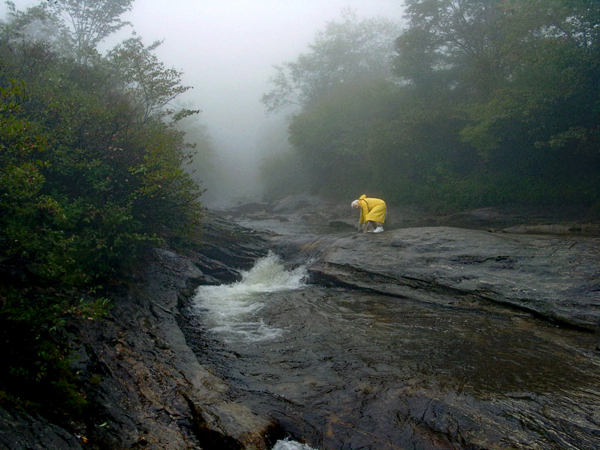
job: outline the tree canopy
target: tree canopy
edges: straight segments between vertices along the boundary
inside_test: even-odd
[[[309,45],[310,51],[299,56],[296,61],[287,62],[275,67],[276,74],[270,79],[275,88],[263,96],[262,101],[269,111],[276,111],[291,105],[306,107],[313,105],[321,96],[343,83],[350,83],[367,79],[385,79],[391,75],[389,61],[393,53],[394,41],[400,29],[396,23],[384,18],[367,19],[359,21],[355,11],[348,8],[342,11],[342,22],[330,21],[324,30],[317,33],[314,43]]]
[[[276,89],[263,99],[270,109],[284,104],[273,99],[287,99],[290,92],[301,91],[299,111],[292,117],[289,130],[296,160],[301,162],[295,170],[315,175],[309,183],[313,191],[350,197],[368,191],[397,202],[406,202],[447,209],[515,203],[554,204],[576,203],[600,208],[600,41],[600,3],[592,0],[405,0],[405,26],[395,36],[395,53],[389,67],[395,77],[383,77],[369,87],[363,82],[346,83],[347,77],[311,55],[311,70],[297,71],[291,84],[280,68],[306,67],[306,55],[280,67],[274,82]],[[320,73],[328,73],[327,91],[306,89]],[[330,48],[319,38],[312,47],[315,56]],[[345,48],[345,53],[362,52],[360,44]]]

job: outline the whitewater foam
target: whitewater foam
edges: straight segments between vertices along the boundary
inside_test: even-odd
[[[317,450],[305,444],[302,444],[298,442],[285,439],[286,440],[279,440],[272,449],[275,450]]]
[[[252,269],[242,273],[242,280],[229,285],[209,286],[202,286],[197,289],[194,299],[195,308],[205,318],[206,324],[210,330],[221,335],[225,341],[237,339],[254,342],[274,339],[280,336],[284,330],[268,326],[258,314],[266,304],[270,293],[303,288],[306,275],[306,267],[299,267],[293,270],[286,270],[278,256],[271,251],[267,256],[258,260]]]

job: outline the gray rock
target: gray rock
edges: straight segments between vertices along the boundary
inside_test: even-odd
[[[600,267],[597,262],[600,251],[600,239],[589,237],[566,237],[531,235],[513,235],[445,227],[392,230],[379,234],[358,234],[329,241],[317,262],[310,268],[315,280],[389,294],[445,304],[470,303],[473,299],[500,304],[528,311],[552,321],[600,332]]]
[[[356,225],[352,223],[346,222],[348,221],[338,220],[332,220],[328,222],[328,226],[332,228],[343,229],[355,229]]]
[[[74,324],[72,330],[79,348],[78,371],[98,381],[86,389],[91,406],[85,435],[78,437],[40,417],[0,410],[0,449],[20,450],[25,448],[80,449],[83,437],[97,448],[140,448],[157,449],[220,448],[266,449],[272,444],[267,437],[276,435],[277,425],[265,415],[259,415],[232,393],[229,385],[205,367],[197,355],[201,348],[186,340],[186,321],[181,312],[197,285],[234,281],[271,247],[276,247],[288,264],[301,264],[312,258],[310,269],[313,282],[354,288],[465,309],[512,308],[526,311],[550,321],[600,332],[600,238],[581,234],[571,224],[564,235],[556,235],[558,228],[512,228],[500,233],[444,227],[394,229],[387,225],[384,234],[362,234],[341,232],[335,235],[279,236],[252,232],[209,214],[204,230],[205,242],[186,256],[160,249],[142,271],[133,275],[125,292],[113,298],[114,308],[107,319],[93,324]],[[497,410],[512,411],[522,424],[538,416],[540,421],[526,426],[571,438],[569,418],[565,414],[576,404],[582,407],[575,419],[586,416],[597,422],[597,404],[590,393],[569,394],[568,408],[508,396]],[[466,412],[460,423],[478,428],[477,405],[459,408],[453,393],[438,391],[427,393],[407,391],[406,404],[411,406],[402,415],[448,435],[452,423],[440,422],[444,409]],[[315,198],[309,197],[286,200],[274,206],[256,204],[238,210],[236,214],[269,213],[280,219],[290,211],[292,221],[305,217],[324,224],[357,220],[349,205],[322,204],[314,212]],[[498,216],[494,210],[482,210],[475,213],[444,218],[420,217],[394,211],[398,225],[453,223],[500,229],[519,226],[519,220]],[[486,415],[487,429],[498,429],[498,439],[510,428],[502,429],[503,416]],[[522,448],[539,448],[535,442],[522,438]],[[528,413],[526,409],[536,407],[545,414]]]
[[[255,259],[267,253],[267,245],[259,235],[235,226],[215,216],[210,216],[205,228],[205,243],[186,256],[158,248],[141,269],[131,275],[127,286],[111,298],[113,307],[108,316],[97,322],[74,322],[69,325],[78,357],[73,364],[84,380],[92,380],[85,389],[89,404],[85,424],[77,424],[79,438],[42,418],[0,410],[0,450],[45,449],[68,450],[82,448],[80,442],[88,441],[84,448],[118,449],[139,448],[170,450],[196,448],[239,448],[263,450],[268,447],[266,436],[273,431],[274,425],[268,418],[261,417],[233,398],[228,384],[204,367],[186,340],[183,329],[182,309],[199,284],[214,284],[239,278],[240,270],[251,267]]]
[[[129,448],[137,446],[154,449],[217,448],[266,448],[264,435],[271,425],[269,421],[252,413],[246,406],[235,402],[229,395],[227,384],[204,368],[189,346],[178,323],[181,319],[178,304],[191,295],[194,287],[202,280],[203,274],[189,259],[168,251],[158,250],[156,260],[149,263],[125,297],[115,299],[109,319],[80,329],[81,340],[86,349],[88,371],[99,380],[98,386],[88,389],[88,399],[93,405],[87,439],[102,448]]]
[[[70,433],[58,426],[50,423],[42,417],[29,415],[23,412],[10,411],[0,408],[0,449],[5,450],[26,450],[33,449],[56,450],[78,450],[82,449],[81,438]]]

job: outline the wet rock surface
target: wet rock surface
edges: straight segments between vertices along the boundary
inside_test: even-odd
[[[310,267],[314,282],[344,286],[449,305],[469,304],[479,299],[478,307],[487,302],[523,310],[551,321],[600,333],[600,221],[591,221],[581,210],[563,211],[544,210],[527,212],[522,208],[486,208],[447,215],[433,215],[413,210],[389,211],[384,234],[348,232],[356,215],[347,205],[326,202],[307,196],[286,198],[272,205],[252,204],[260,210],[287,214],[291,218],[289,223],[277,225],[268,218],[251,216],[253,210],[242,206],[233,210],[248,212],[234,214],[233,218],[263,230],[280,231],[270,239],[289,264],[297,264],[310,259],[314,260]],[[429,225],[415,227],[415,222]]]
[[[385,234],[355,234],[356,216],[347,204],[337,205],[307,196],[284,199],[280,202],[243,205],[208,217],[203,245],[184,256],[160,249],[113,299],[114,308],[107,320],[90,326],[73,325],[71,332],[78,337],[78,370],[91,381],[87,394],[91,405],[87,422],[69,433],[44,419],[19,412],[0,410],[0,449],[34,448],[267,449],[280,436],[289,435],[322,449],[354,448],[479,449],[600,449],[600,329],[599,242],[596,223],[581,217],[550,217],[544,212],[529,216],[524,212],[489,209],[444,216],[407,210],[390,212]],[[200,316],[190,316],[188,306],[196,286],[236,282],[270,247],[283,256],[287,267],[308,263],[312,284],[302,291],[273,297],[262,311],[265,324],[289,331],[281,340],[249,344],[224,344],[210,335]]]
[[[258,413],[277,421],[286,432],[318,449],[362,448],[466,449],[596,449],[599,442],[599,359],[591,349],[595,338],[591,334],[562,329],[523,313],[455,308],[361,291],[310,285],[301,290],[267,297],[259,317],[266,325],[283,331],[278,339],[247,342],[228,335],[223,342],[216,337],[207,354],[216,371],[229,381],[237,398]]]
[[[530,312],[553,322],[598,332],[600,325],[600,238],[505,234],[446,227],[395,229],[378,235],[361,234],[335,239],[310,269],[316,282],[329,283],[458,307],[485,307],[486,302],[506,306]]]
[[[312,284],[301,291],[268,299],[260,317],[267,325],[287,331],[281,339],[267,343],[219,342],[212,347],[222,376],[232,381],[239,396],[263,415],[270,415],[295,437],[321,449],[353,448],[480,449],[593,449],[600,448],[600,351],[600,274],[599,270],[600,242],[594,222],[542,213],[538,215],[488,209],[442,217],[412,216],[411,220],[402,220],[399,213],[382,234],[356,234],[338,223],[352,224],[355,219],[348,212],[333,206],[326,213],[308,200],[290,215],[290,222],[280,225],[263,213],[260,217],[239,216],[233,219],[260,229],[277,231],[269,240],[290,267],[306,263]],[[328,219],[337,223],[328,228]]]
[[[242,229],[211,215],[206,225],[204,245],[185,256],[163,249],[157,249],[137,272],[132,274],[125,285],[112,299],[113,307],[108,317],[99,322],[73,323],[70,328],[77,355],[74,363],[82,379],[88,380],[86,395],[89,402],[84,423],[73,424],[68,431],[39,417],[22,412],[0,410],[0,449],[14,450],[37,449],[62,450],[83,448],[92,449],[243,449],[266,449],[268,445],[267,435],[274,434],[274,424],[268,419],[257,415],[242,403],[232,401],[228,384],[201,365],[185,338],[183,320],[180,309],[198,285],[230,282],[239,278],[241,269],[250,267],[253,261],[266,254],[266,243],[257,233]]]
[[[101,448],[134,448],[139,447],[160,449],[215,448],[266,448],[262,435],[272,425],[242,405],[229,401],[227,384],[202,367],[187,343],[179,324],[181,317],[178,311],[179,303],[189,296],[205,275],[189,260],[166,250],[157,250],[157,258],[140,276],[139,282],[132,285],[126,297],[116,299],[110,318],[95,326],[82,329],[82,363],[98,381],[98,385],[87,394],[93,407],[89,421],[97,426],[87,427],[88,439]]]
[[[579,207],[529,207],[516,205],[501,207],[489,207],[450,213],[434,212],[410,206],[400,206],[388,205],[385,230],[407,228],[445,226],[458,228],[508,232],[520,234],[547,234],[600,236],[600,218],[597,212]],[[358,222],[358,213],[350,207],[352,197],[344,201],[332,201],[309,195],[297,195],[284,198],[272,203],[260,202],[244,204],[215,211],[225,218],[255,229],[277,229],[280,234],[290,235],[298,232],[326,234],[344,229],[356,229]]]
[[[34,416],[21,412],[14,411],[10,412],[0,408],[0,449],[22,450],[35,449],[49,449],[82,450],[82,443],[79,438],[60,427],[51,423],[42,417]]]

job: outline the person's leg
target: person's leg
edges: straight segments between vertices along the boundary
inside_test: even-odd
[[[383,223],[378,222],[374,222],[375,226],[375,228],[373,232],[376,233],[382,232],[384,231],[383,227]]]

